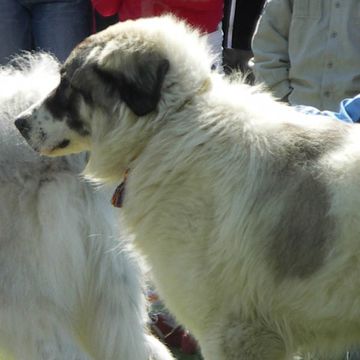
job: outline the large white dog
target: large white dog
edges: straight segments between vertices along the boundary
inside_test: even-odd
[[[59,81],[59,65],[49,56],[45,54],[20,58],[14,66],[0,69],[0,280],[0,353],[5,351],[17,360],[142,360],[155,359],[168,360],[173,359],[164,347],[146,333],[146,309],[142,291],[141,272],[136,260],[125,244],[120,243],[115,218],[105,191],[95,190],[90,184],[80,180],[78,174],[85,166],[85,155],[52,159],[41,157],[30,149],[13,126],[15,116],[46,95]]]
[[[32,147],[41,153],[53,156],[91,149],[90,161],[84,173],[100,182],[123,182],[114,195],[114,204],[122,205],[126,222],[135,236],[135,245],[147,256],[163,298],[181,322],[190,328],[199,341],[206,360],[262,360],[285,359],[298,350],[337,354],[360,340],[360,129],[330,120],[301,115],[267,95],[242,84],[232,84],[210,71],[210,58],[197,34],[169,16],[121,23],[87,39],[75,50],[61,70],[61,83],[46,99],[18,118],[16,125]]]

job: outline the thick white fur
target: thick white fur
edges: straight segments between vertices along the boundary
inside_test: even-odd
[[[19,59],[15,67],[0,68],[0,309],[0,348],[16,360],[145,360],[152,359],[171,360],[171,356],[165,348],[146,332],[146,306],[142,288],[141,272],[137,259],[122,239],[115,221],[116,213],[109,205],[109,193],[104,190],[97,190],[78,176],[85,164],[85,155],[53,159],[43,158],[31,151],[13,126],[13,119],[22,111],[42,98],[58,84],[59,70],[57,62],[47,54],[28,55]]]
[[[82,86],[77,81],[85,78],[93,103],[82,102],[80,115],[90,131],[88,141],[91,157],[85,172],[94,179],[105,182],[122,181],[123,171],[130,169],[126,185],[123,213],[126,223],[135,236],[134,244],[147,257],[162,296],[179,321],[189,327],[199,341],[206,360],[277,360],[289,358],[298,350],[332,354],[342,353],[349,345],[360,343],[360,130],[355,126],[348,126],[330,120],[301,115],[284,105],[275,102],[269,95],[239,83],[232,83],[210,72],[210,59],[198,35],[186,26],[169,17],[157,19],[146,19],[120,24],[90,38],[75,51],[63,69],[71,75],[72,62],[77,65],[81,76],[70,78],[74,86]],[[162,84],[160,99],[155,110],[141,117],[136,116],[123,99],[107,89],[111,85],[92,72],[94,66],[119,80],[119,72],[138,83],[146,72],[137,72],[138,62],[148,59],[148,72],[153,68],[154,54],[168,61],[170,65]],[[48,104],[46,100],[26,116],[32,129],[27,141],[39,150],[46,146],[34,136],[39,122],[48,134],[47,141],[60,140],[62,135],[51,131],[52,119],[40,116]],[[64,152],[79,150],[75,140]]]

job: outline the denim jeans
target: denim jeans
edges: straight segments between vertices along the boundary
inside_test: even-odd
[[[23,50],[27,51],[40,49],[52,53],[63,63],[73,48],[82,40],[90,34],[91,30],[92,18],[90,0],[0,0],[0,64],[5,64],[13,55],[17,54]]]
[[[346,360],[360,360],[360,352],[359,350],[357,351],[352,351],[347,354]]]

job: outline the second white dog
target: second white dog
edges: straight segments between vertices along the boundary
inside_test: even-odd
[[[136,258],[121,239],[115,220],[116,212],[111,209],[107,192],[94,188],[91,184],[80,179],[79,175],[86,163],[86,155],[50,159],[41,157],[30,149],[13,126],[13,120],[19,113],[44,97],[59,82],[59,65],[49,55],[33,55],[18,59],[15,67],[0,68],[0,353],[4,350],[16,360],[168,360],[173,359],[165,347],[147,333],[146,326],[147,316],[140,269]]]

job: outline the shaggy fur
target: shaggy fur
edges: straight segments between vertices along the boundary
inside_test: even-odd
[[[108,193],[104,190],[95,191],[89,183],[80,180],[77,174],[84,169],[86,155],[52,159],[41,157],[30,149],[13,126],[15,116],[45,95],[59,83],[59,65],[49,56],[45,54],[18,59],[14,66],[0,69],[0,251],[0,351],[5,351],[17,360],[120,360],[149,359],[168,360],[173,359],[159,342],[146,333],[146,309],[142,290],[140,267],[125,243],[118,244],[119,232],[116,226],[115,213],[109,206]]]
[[[327,119],[299,114],[285,105],[275,102],[269,95],[239,83],[231,83],[210,71],[210,60],[205,46],[194,31],[169,16],[121,23],[87,39],[75,50],[62,68],[61,84],[45,100],[19,118],[16,124],[32,147],[42,153],[54,156],[84,150],[92,150],[85,174],[100,182],[121,182],[124,171],[128,169],[123,208],[123,214],[138,249],[147,256],[159,289],[168,306],[196,336],[207,360],[276,360],[289,358],[297,350],[334,354],[343,353],[348,346],[360,343],[360,129]]]

